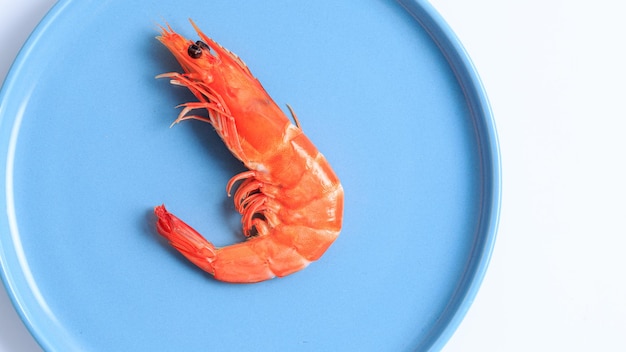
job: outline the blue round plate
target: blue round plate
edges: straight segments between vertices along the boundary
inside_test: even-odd
[[[495,129],[485,93],[465,52],[446,24],[426,1],[204,1],[94,1],[60,0],[35,30],[10,71],[0,94],[0,184],[4,184],[0,209],[0,255],[4,284],[28,328],[45,350],[127,350],[384,351],[441,349],[463,317],[481,283],[494,242],[500,203],[500,164]],[[295,109],[304,131],[329,160],[346,189],[343,233],[325,255],[306,269],[289,277],[251,285],[220,284],[187,262],[156,235],[152,208],[162,203],[218,245],[241,241],[238,217],[224,191],[227,180],[242,169],[207,123],[191,121],[168,128],[179,111],[173,107],[190,99],[189,93],[153,76],[180,68],[156,39],[158,24],[168,23],[181,34],[196,37],[187,19],[191,16],[206,33],[243,58],[280,106],[288,103]]]

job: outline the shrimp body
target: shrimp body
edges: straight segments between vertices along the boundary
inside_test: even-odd
[[[321,257],[338,236],[341,228],[343,215],[343,188],[327,161],[297,125],[292,122],[271,98],[241,59],[205,35],[192,23],[201,40],[194,42],[179,35],[169,27],[161,29],[161,34],[157,39],[163,43],[175,57],[183,69],[183,73],[172,72],[156,76],[169,78],[172,84],[184,86],[192,92],[198,101],[185,103],[174,124],[187,119],[197,119],[210,123],[229,149],[249,170],[234,176],[227,184],[227,194],[233,193],[235,207],[242,215],[243,234],[247,237],[246,241],[223,247],[216,247],[188,225],[161,206],[156,207],[157,229],[176,249],[192,262],[221,281],[245,283],[257,282],[294,273]],[[207,110],[207,116],[195,115],[195,110]]]

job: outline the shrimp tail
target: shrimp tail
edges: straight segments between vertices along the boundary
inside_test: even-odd
[[[216,255],[216,249],[214,245],[208,241],[201,235],[191,227],[174,215],[167,211],[164,205],[155,207],[154,212],[157,217],[157,230],[159,234],[168,240],[171,245],[175,248],[189,260],[196,265],[209,273],[214,274],[213,261]]]

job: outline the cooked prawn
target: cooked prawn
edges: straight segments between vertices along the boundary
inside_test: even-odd
[[[189,89],[198,101],[184,103],[178,117],[173,124],[189,119],[195,119],[210,123],[229,149],[249,170],[234,176],[227,184],[226,189],[229,197],[234,190],[234,207],[242,216],[243,234],[247,237],[246,241],[222,247],[216,247],[183,221],[167,211],[163,205],[156,207],[157,229],[176,249],[197,266],[213,275],[215,279],[228,282],[251,283],[288,275],[301,270],[322,256],[338,236],[342,225],[344,192],[339,180],[327,161],[302,131],[293,111],[294,124],[271,98],[241,59],[208,37],[191,21],[201,40],[194,42],[174,32],[170,26],[161,28],[161,34],[157,39],[165,45],[181,65],[184,73],[171,72],[159,75],[158,78],[169,78],[172,84],[183,86]],[[194,114],[194,110],[207,110],[207,116]]]

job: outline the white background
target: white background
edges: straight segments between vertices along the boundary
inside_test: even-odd
[[[626,351],[626,157],[626,65],[626,21],[619,1],[545,0],[508,1],[504,0],[431,0],[461,39],[479,72],[490,99],[498,128],[503,163],[503,202],[499,233],[490,267],[474,304],[444,351]],[[4,79],[12,61],[29,34],[54,1],[50,0],[0,0],[0,80]],[[5,291],[0,288],[0,351],[39,351],[38,347],[16,314]]]

